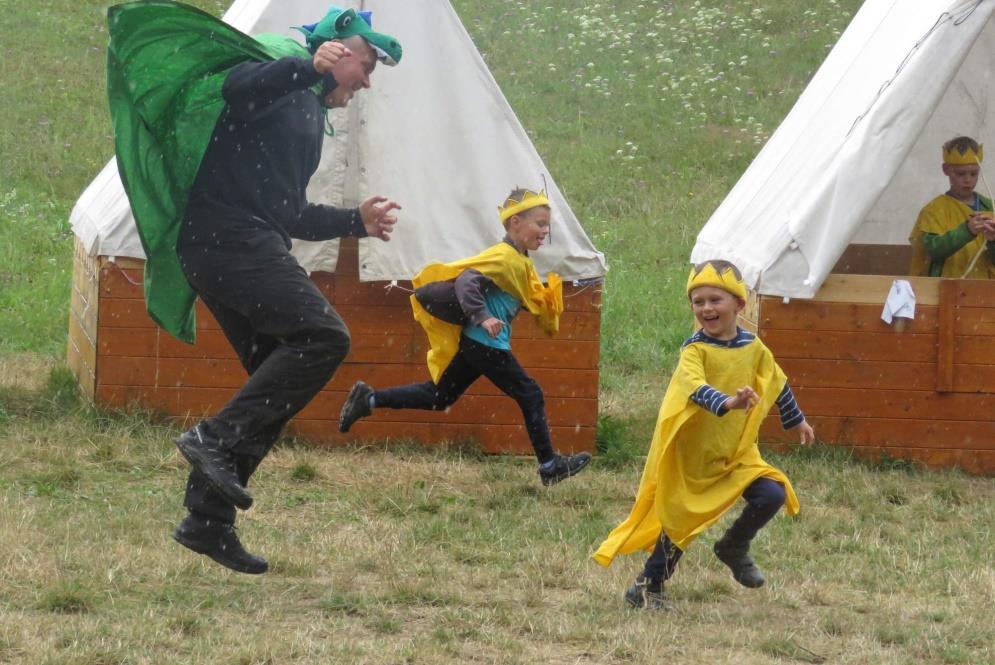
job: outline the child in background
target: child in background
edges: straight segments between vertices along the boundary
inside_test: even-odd
[[[970,137],[962,136],[943,144],[943,172],[949,179],[950,190],[934,199],[922,208],[909,239],[912,246],[910,274],[922,276],[981,279],[995,278],[995,225],[992,220],[992,201],[975,192],[983,159],[983,147]]]
[[[546,193],[515,188],[498,210],[507,234],[502,242],[475,256],[448,264],[429,264],[412,281],[417,290],[411,300],[415,316],[428,335],[431,348],[428,354],[430,381],[376,390],[360,380],[354,384],[343,405],[339,422],[340,432],[347,432],[356,420],[371,415],[375,408],[444,410],[454,403],[476,379],[483,375],[519,404],[539,465],[538,474],[543,485],[552,485],[581,471],[591,459],[590,454],[558,455],[552,447],[541,387],[521,367],[511,350],[511,322],[523,306],[536,316],[541,328],[550,334],[557,332],[562,309],[562,284],[558,276],[550,272],[547,287],[541,284],[528,252],[538,250],[549,233],[551,213]]]
[[[764,584],[764,576],[748,555],[751,540],[787,501],[787,513],[796,515],[800,506],[786,475],[762,460],[756,441],[764,415],[777,403],[784,429],[798,428],[802,444],[812,443],[815,435],[796,403],[785,376],[764,344],[753,334],[737,327],[737,316],[746,304],[746,287],[737,268],[730,263],[716,260],[696,265],[686,283],[689,300],[700,329],[684,343],[678,364],[665,394],[635,503],[627,519],[612,532],[593,556],[598,563],[607,567],[617,554],[640,550],[652,551],[644,569],[624,595],[625,603],[635,607],[668,610],[673,607],[663,587],[690,543],[743,497],[748,506],[713,548],[717,557],[731,569],[734,579],[752,589]]]

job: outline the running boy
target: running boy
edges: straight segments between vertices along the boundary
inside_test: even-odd
[[[588,453],[564,456],[553,452],[541,388],[523,369],[511,352],[511,321],[522,307],[535,315],[541,328],[550,334],[556,333],[563,308],[561,279],[553,273],[548,274],[548,286],[543,286],[527,253],[538,249],[549,233],[551,213],[546,193],[516,188],[498,208],[506,233],[504,240],[475,256],[451,263],[427,265],[412,281],[417,290],[411,300],[415,318],[427,332],[431,348],[427,359],[431,381],[376,390],[362,381],[355,382],[340,412],[339,430],[346,433],[357,419],[371,415],[374,408],[444,410],[454,403],[476,379],[483,375],[519,404],[539,465],[539,476],[544,485],[552,485],[581,471],[592,458]]]
[[[981,279],[995,278],[995,226],[992,221],[992,201],[974,191],[979,177],[984,148],[969,137],[961,136],[945,143],[942,148],[943,158],[942,170],[949,180],[949,188],[947,192],[935,198],[922,208],[909,239],[912,245],[911,274],[922,276]]]
[[[776,402],[784,429],[798,428],[802,444],[812,443],[815,434],[798,407],[784,375],[771,353],[755,335],[737,327],[737,314],[745,307],[746,287],[737,268],[727,261],[709,261],[696,265],[686,284],[691,307],[701,329],[684,342],[679,361],[664,397],[636,499],[628,518],[613,530],[594,555],[595,561],[607,567],[618,553],[653,549],[644,569],[623,597],[630,606],[666,610],[672,607],[663,587],[690,543],[743,496],[748,506],[713,548],[717,557],[731,569],[734,579],[746,587],[757,588],[766,580],[748,555],[751,540],[787,501],[787,513],[796,515],[800,506],[786,475],[762,460],[757,444],[759,426],[770,409]]]

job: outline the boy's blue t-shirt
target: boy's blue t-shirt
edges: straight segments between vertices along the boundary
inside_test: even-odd
[[[511,323],[521,307],[518,300],[510,294],[491,284],[485,291],[485,308],[490,316],[496,318],[504,323],[497,337],[492,338],[483,327],[468,322],[463,329],[463,334],[474,341],[489,347],[511,351]]]

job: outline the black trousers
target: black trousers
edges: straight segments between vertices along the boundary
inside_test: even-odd
[[[727,532],[727,536],[738,542],[750,542],[764,525],[771,520],[785,502],[785,491],[783,485],[771,479],[762,477],[751,483],[743,493],[743,498],[748,502],[741,515],[736,519]],[[672,543],[665,533],[661,533],[653,552],[645,564],[643,575],[648,578],[656,580],[666,580],[671,577],[683,552]]]
[[[177,250],[186,277],[216,319],[250,377],[218,414],[203,421],[202,427],[235,454],[238,476],[245,486],[258,465],[273,446],[287,422],[316,396],[348,353],[350,340],[345,324],[287,249],[282,238],[274,233],[255,231],[225,239],[223,243],[190,245]],[[192,471],[187,484],[185,505],[191,512],[230,523],[234,521],[236,508],[214,491],[201,474]]]
[[[444,410],[457,401],[470,385],[481,376],[485,376],[507,395],[515,400],[521,409],[532,446],[540,463],[547,462],[555,457],[546,416],[543,392],[537,382],[528,375],[510,351],[492,348],[461,335],[458,352],[440,378],[438,384],[429,381],[377,390],[374,398],[376,408],[439,410]]]

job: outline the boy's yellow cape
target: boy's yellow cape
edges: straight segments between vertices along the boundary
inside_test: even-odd
[[[798,500],[786,476],[761,458],[757,443],[759,427],[784,387],[786,378],[769,351],[758,338],[749,344],[735,349],[700,342],[690,344],[682,349],[680,360],[665,394],[634,505],[627,519],[612,531],[593,556],[600,565],[608,566],[617,554],[653,549],[662,529],[676,546],[683,550],[702,532],[737,502],[746,488],[758,478],[767,477],[784,484],[786,494],[786,511],[793,515],[799,512]],[[760,402],[748,411],[732,410],[719,417],[690,401],[691,394],[705,383],[729,395],[745,385],[751,385],[760,397]]]
[[[417,288],[429,283],[454,279],[467,269],[476,270],[492,281],[501,289],[515,297],[529,312],[536,316],[540,326],[546,333],[551,335],[557,332],[559,327],[559,317],[563,310],[562,281],[558,275],[551,273],[547,274],[548,286],[544,286],[537,275],[533,262],[507,242],[501,242],[472,257],[446,264],[436,263],[427,265],[412,280],[413,286]],[[458,325],[446,322],[431,315],[420,305],[415,296],[410,298],[415,319],[421,324],[427,334],[430,346],[427,356],[427,363],[433,382],[437,383],[457,352],[462,328]]]
[[[968,205],[946,193],[935,198],[922,209],[910,237],[912,252],[910,271],[911,275],[930,276],[931,260],[922,240],[924,233],[943,235],[961,224],[975,213]],[[944,261],[941,277],[962,278],[965,272],[977,253],[984,250],[986,242],[984,234],[979,233],[975,238]],[[994,257],[981,256],[966,279],[990,279],[995,277]],[[991,203],[982,196],[982,210],[991,209]]]

